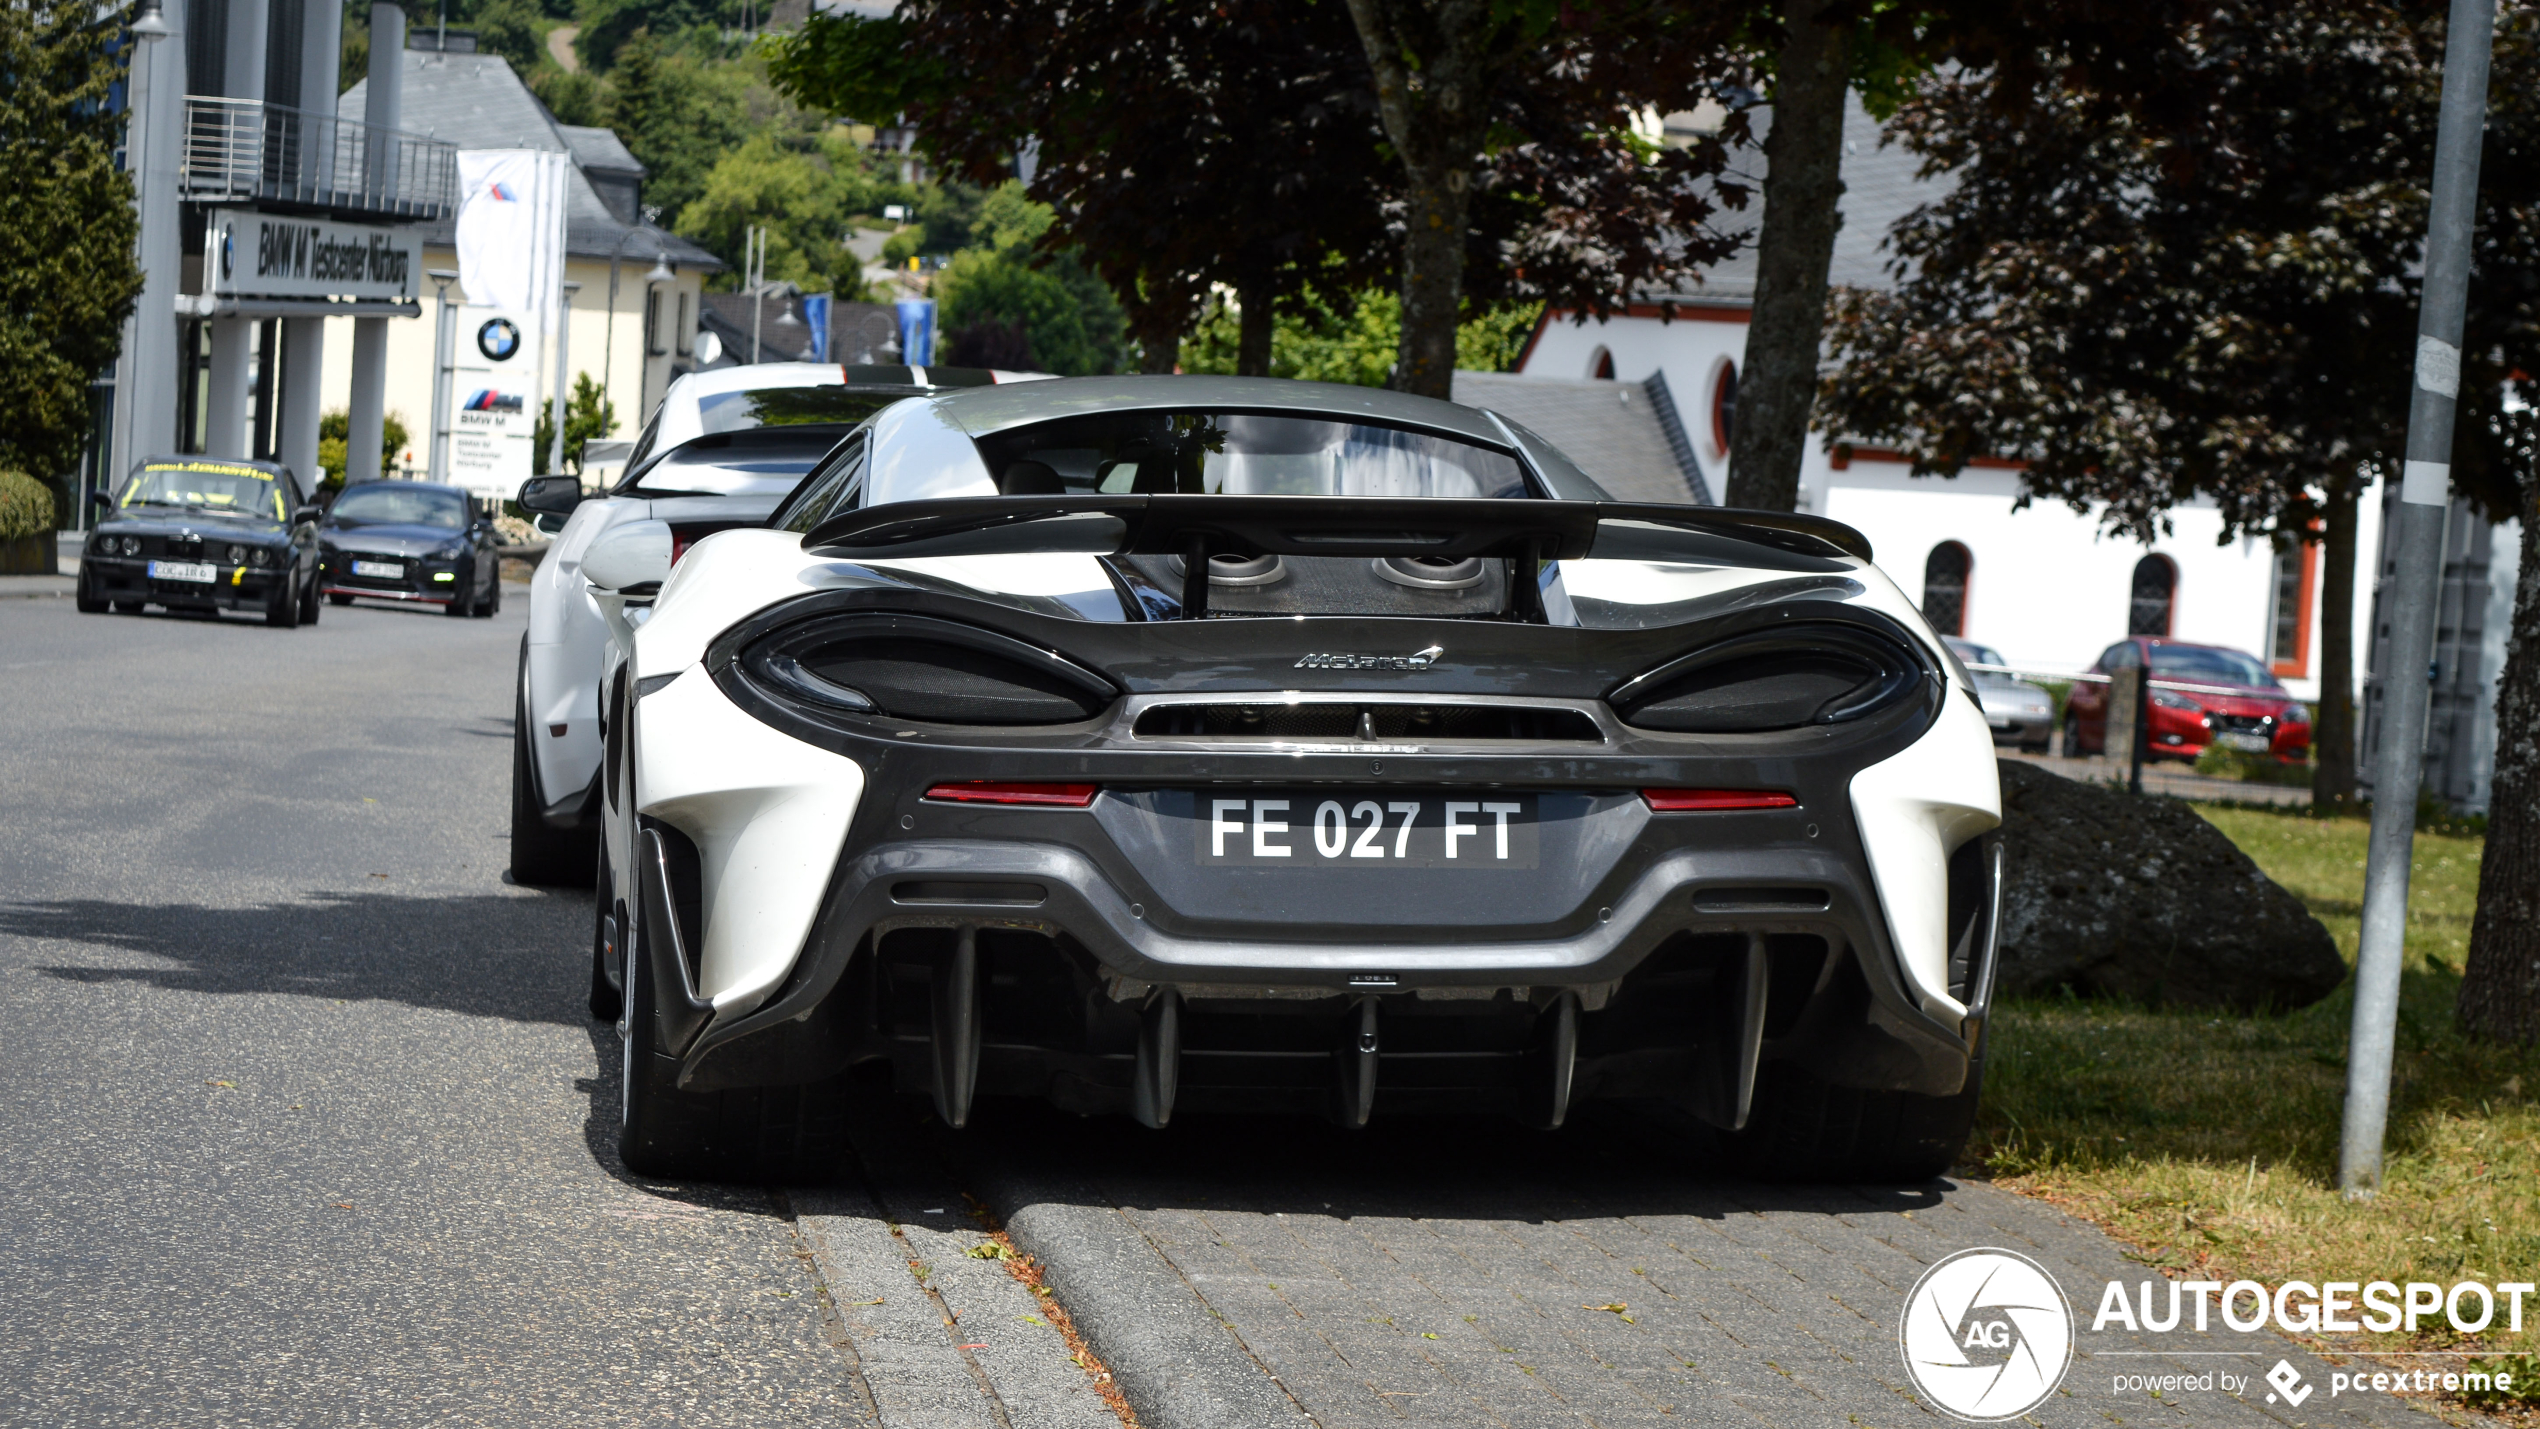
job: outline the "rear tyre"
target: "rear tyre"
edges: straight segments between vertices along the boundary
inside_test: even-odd
[[[317,578],[313,573],[304,586],[300,601],[301,619],[303,623],[313,625],[319,621],[323,607]]]
[[[2079,723],[2076,715],[2067,714],[2064,723],[2063,753],[2065,757],[2080,757],[2084,752],[2081,744]]]
[[[78,577],[75,592],[75,606],[77,611],[84,614],[105,613],[110,607],[106,600],[92,596],[92,589],[87,570],[83,565]]]
[[[1729,1138],[1734,1161],[1746,1175],[1773,1181],[1872,1183],[1919,1183],[1945,1174],[1958,1158],[1971,1131],[1980,1094],[1983,1063],[1971,1065],[1965,1086],[1955,1095],[1937,1097],[1894,1091],[1873,1091],[1829,1085],[1788,1062],[1763,1067],[1747,1129]]]
[[[499,561],[497,561],[495,577],[489,582],[487,598],[479,616],[489,618],[498,614],[501,608],[502,586]]]
[[[355,598],[351,595],[339,592],[329,592],[326,597],[327,603],[340,607],[350,606]]]
[[[526,708],[523,681],[516,681],[516,715],[512,782],[511,873],[516,882],[527,885],[569,887],[586,886],[595,868],[597,844],[596,829],[554,829],[543,817],[530,760],[530,741],[536,736]],[[524,637],[521,657],[522,673],[525,677],[526,641]]]
[[[654,991],[641,914],[629,914],[635,920],[626,943],[623,1053],[624,1082],[619,1147],[622,1161],[630,1172],[658,1178],[815,1184],[834,1178],[847,1148],[843,1110],[848,1093],[841,1077],[806,1085],[747,1088],[701,1093],[677,1089],[678,1059],[658,1049]]]

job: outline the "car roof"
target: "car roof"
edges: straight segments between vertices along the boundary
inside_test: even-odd
[[[1508,447],[1509,438],[1479,410],[1439,399],[1362,386],[1272,378],[1183,375],[1174,374],[1068,378],[1022,384],[956,389],[931,397],[943,414],[974,438],[1020,426],[1069,417],[1140,410],[1198,409],[1262,411],[1420,428],[1496,447]]]
[[[343,494],[373,486],[441,491],[473,499],[477,493],[457,485],[391,478],[379,478],[361,483],[347,484],[338,495],[339,500]]]

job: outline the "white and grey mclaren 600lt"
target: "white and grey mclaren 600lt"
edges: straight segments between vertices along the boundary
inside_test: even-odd
[[[1988,725],[1967,676],[1851,528],[1810,516],[1613,501],[1543,439],[1490,412],[1385,391],[1258,378],[1088,378],[930,394],[888,406],[820,462],[766,522],[673,547],[666,525],[629,522],[592,543],[582,568],[629,652],[605,690],[604,873],[594,951],[593,1010],[623,1023],[625,1161],[652,1174],[785,1176],[835,1156],[850,1099],[910,1092],[960,1128],[981,1096],[1026,1097],[1160,1126],[1189,1113],[1316,1112],[1355,1128],[1383,1113],[1494,1111],[1550,1128],[1591,1098],[1667,1103],[1716,1128],[1750,1172],[1794,1178],[1920,1179],[1946,1170],[1969,1129],[1981,1074],[1997,921],[1999,792]]]

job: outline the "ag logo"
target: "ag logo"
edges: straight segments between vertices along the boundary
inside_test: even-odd
[[[497,317],[488,320],[480,326],[477,336],[477,344],[482,354],[489,360],[498,362],[506,360],[518,351],[520,344],[520,331],[509,318]]]
[[[2070,1307],[2053,1278],[2035,1262],[2012,1251],[1982,1247],[1959,1252],[1937,1262],[1920,1277],[1907,1298],[1900,1328],[1900,1349],[1908,1375],[1933,1404],[1952,1416],[1973,1421],[2009,1420],[2027,1413],[2054,1393],[2069,1366],[2074,1344]]]

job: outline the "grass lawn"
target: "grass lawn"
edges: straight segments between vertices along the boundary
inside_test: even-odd
[[[1968,1157],[2001,1185],[2052,1201],[2129,1241],[2141,1261],[2201,1280],[2540,1281],[2540,1053],[2473,1044],[2454,1031],[2453,1008],[2472,920],[2482,839],[2424,832],[2417,840],[2384,1186],[2377,1201],[2349,1205],[2334,1190],[2352,983],[2317,1005],[2279,1016],[2160,1011],[2075,999],[2012,1001],[1997,1016],[1980,1121]],[[2197,807],[2322,921],[2351,965],[2356,949],[2368,823],[2238,807]],[[2522,1335],[2492,1332],[2467,1342],[2443,1325],[2406,1348],[2473,1347],[2526,1358],[2540,1351],[2540,1304],[2527,1300]],[[2520,1358],[2515,1381],[2540,1384],[2540,1359]],[[2360,1336],[2395,1350],[2400,1336]]]

